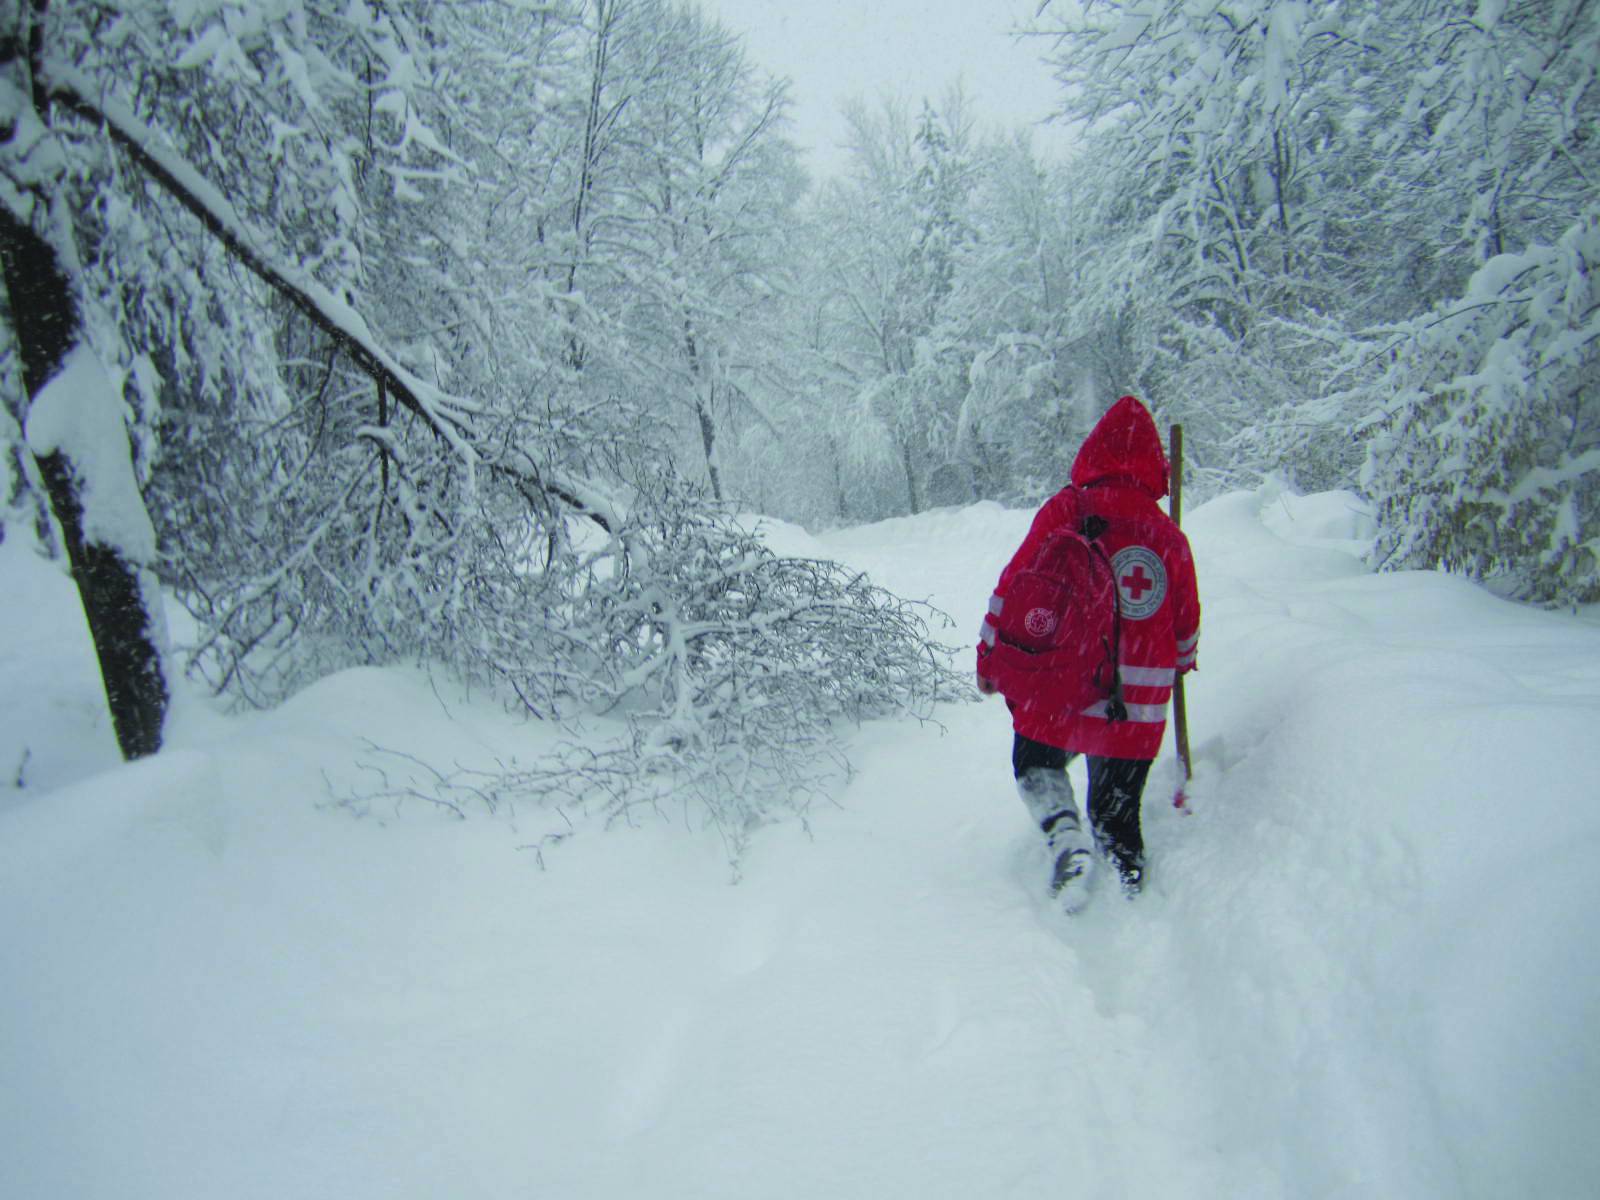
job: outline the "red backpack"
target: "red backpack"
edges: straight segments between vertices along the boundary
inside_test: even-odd
[[[1121,625],[1120,598],[1109,556],[1097,540],[1107,527],[1103,517],[1087,516],[1076,529],[1064,526],[1046,537],[1032,563],[1009,580],[1001,611],[990,619],[997,633],[984,669],[1008,701],[1023,706],[1049,705],[1052,710],[1082,712],[1104,700],[1109,721],[1125,719],[1118,662]]]

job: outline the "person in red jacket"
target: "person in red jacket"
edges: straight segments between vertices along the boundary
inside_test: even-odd
[[[1094,860],[1088,834],[1084,832],[1065,767],[1079,753],[1087,756],[1089,791],[1087,806],[1094,844],[1116,870],[1126,895],[1138,894],[1144,879],[1144,850],[1140,817],[1141,795],[1164,734],[1167,706],[1177,674],[1195,669],[1200,613],[1194,564],[1187,538],[1157,503],[1168,491],[1169,467],[1155,423],[1138,399],[1123,395],[1098,422],[1079,450],[1067,486],[1042,505],[1023,541],[999,577],[977,649],[977,686],[987,695],[997,690],[988,661],[996,643],[996,614],[1002,611],[1011,579],[1034,563],[1044,539],[1063,527],[1078,529],[1091,517],[1113,572],[1120,599],[1119,662],[1122,706],[1104,701],[1079,709],[1030,702],[1030,696],[1006,695],[1014,724],[1013,770],[1019,791],[1054,853],[1052,889],[1069,912],[1084,903]]]

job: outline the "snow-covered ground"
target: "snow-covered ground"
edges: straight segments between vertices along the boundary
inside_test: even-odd
[[[856,736],[858,774],[837,805],[759,835],[732,885],[717,834],[664,820],[535,846],[565,823],[534,807],[461,821],[415,800],[357,816],[333,801],[372,785],[373,743],[443,765],[536,751],[544,734],[412,670],[356,671],[327,679],[275,712],[227,718],[182,694],[163,753],[136,765],[118,764],[69,582],[12,532],[0,562],[0,1195],[10,1200],[475,1197],[1573,1197],[1594,1195],[1600,1173],[1600,870],[1594,728],[1600,715],[1600,625],[1526,609],[1436,573],[1368,575],[1357,560],[1366,521],[1348,496],[1294,497],[1269,489],[1221,498],[1190,514],[1205,610],[1200,673],[1189,685],[1197,770],[1190,816],[1171,809],[1171,758],[1156,766],[1146,804],[1151,888],[1131,904],[1106,887],[1077,919],[1055,916],[1039,895],[1046,865],[1008,778],[1009,725],[999,701],[945,707],[938,726],[879,722]],[[981,505],[816,537],[774,525],[780,550],[829,554],[954,614],[964,643],[1029,515]]]

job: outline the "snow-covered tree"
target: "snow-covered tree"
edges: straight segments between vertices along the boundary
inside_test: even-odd
[[[95,470],[65,474],[72,491],[54,504],[70,549],[75,515],[117,553],[132,587],[159,544],[167,585],[198,620],[189,665],[244,700],[267,703],[339,665],[421,658],[488,681],[540,717],[626,710],[634,738],[591,783],[631,796],[724,772],[743,759],[743,820],[802,791],[838,717],[917,705],[950,685],[915,611],[822,563],[796,567],[772,556],[671,466],[673,410],[651,394],[648,347],[736,347],[741,303],[764,295],[754,241],[793,190],[775,125],[780,93],[752,91],[725,41],[673,6],[611,2],[518,7],[399,4],[370,9],[300,0],[273,10],[148,2],[115,13],[73,1],[35,5],[6,50],[3,225],[9,325],[31,402],[7,396],[49,485],[48,459],[94,423]],[[708,73],[636,126],[620,120],[650,97],[604,91],[605,25],[626,13],[656,15],[693,33],[657,65],[654,83],[693,63]],[[85,597],[110,614],[151,630],[149,601]],[[153,529],[136,488],[124,425],[132,429]],[[84,501],[111,498],[124,519],[114,531]],[[650,277],[646,259],[679,250],[684,261]],[[736,369],[707,360],[706,381],[736,381]],[[158,707],[143,748],[159,741]]]
[[[158,750],[169,693],[160,649],[163,633],[160,600],[151,571],[156,550],[154,531],[136,485],[121,401],[91,336],[82,287],[76,278],[79,252],[68,195],[73,183],[73,145],[58,127],[55,96],[47,58],[46,5],[13,10],[0,33],[0,258],[7,294],[7,311],[22,390],[8,405],[26,440],[24,468],[31,462],[61,534],[99,661],[118,745],[129,759]]]
[[[614,397],[652,413],[673,452],[723,496],[721,431],[743,420],[763,420],[754,381],[775,375],[774,298],[782,286],[784,226],[803,186],[792,148],[783,136],[785,87],[761,78],[730,33],[694,9],[660,0],[597,0],[573,7],[574,18],[553,57],[563,72],[538,136],[543,161],[522,186],[535,216],[532,256],[542,258],[566,327],[566,347],[559,364],[570,387],[601,407]]]
[[[972,205],[975,236],[963,247],[949,308],[968,320],[963,342],[969,357],[953,453],[976,495],[1022,505],[1034,504],[1063,484],[1075,450],[1104,407],[1095,395],[1129,390],[1132,384],[1094,361],[1090,339],[1070,337],[1067,318],[1077,271],[1089,249],[1072,217],[1073,189],[1063,172],[1042,167],[1022,134],[985,147]]]
[[[1074,179],[1099,244],[1068,308],[1070,329],[1089,338],[1099,320],[1123,324],[1129,368],[1152,400],[1187,422],[1201,486],[1279,470],[1306,486],[1364,485],[1386,517],[1380,557],[1389,565],[1449,565],[1500,578],[1516,594],[1545,602],[1593,595],[1589,391],[1593,371],[1590,285],[1600,13],[1588,0],[1530,3],[1245,0],[1194,5],[1173,0],[1091,0],[1074,8],[1046,5],[1044,25],[1068,113],[1081,123],[1087,148]]]
[[[1348,278],[1349,206],[1330,203],[1329,173],[1353,131],[1342,121],[1363,68],[1357,42],[1371,6],[1341,3],[1314,5],[1266,0],[1194,5],[1173,0],[1091,1],[1074,11],[1052,7],[1050,58],[1062,83],[1064,111],[1082,126],[1088,145],[1078,164],[1078,214],[1096,229],[1093,252],[1071,306],[1075,334],[1103,339],[1096,322],[1135,323],[1116,343],[1130,356],[1121,369],[1154,403],[1185,422],[1201,469],[1221,468],[1239,431],[1270,419],[1276,407],[1315,385],[1318,343],[1298,332],[1338,302]]]
[[[1379,373],[1351,393],[1376,405],[1363,483],[1380,503],[1385,526],[1378,551],[1386,565],[1445,566],[1487,578],[1514,595],[1548,604],[1600,600],[1600,297],[1594,275],[1600,262],[1600,142],[1600,8],[1575,2],[1481,6],[1471,15],[1414,9],[1414,34],[1434,68],[1417,73],[1384,132],[1396,170],[1410,186],[1393,203],[1402,213],[1416,205],[1450,219],[1437,233],[1458,264],[1473,266],[1470,278],[1406,323],[1362,332],[1360,368]]]
[[[869,478],[887,474],[897,495],[879,500],[870,511],[915,512],[926,506],[929,474],[954,456],[955,431],[966,379],[965,317],[950,307],[960,253],[972,236],[970,197],[975,180],[971,120],[958,90],[937,108],[925,104],[914,121],[897,102],[887,101],[876,111],[858,103],[848,110],[852,133],[852,167],[847,179],[833,182],[818,200],[818,218],[831,232],[816,288],[829,299],[830,358],[836,374],[833,426],[853,457],[852,472]]]

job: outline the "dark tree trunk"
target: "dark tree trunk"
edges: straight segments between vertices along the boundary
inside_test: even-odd
[[[697,400],[696,408],[707,471],[714,499],[720,502],[724,499],[720,481],[720,475],[715,462],[715,443],[716,433],[714,421],[709,408],[703,400]]]
[[[701,391],[702,371],[697,342],[691,322],[686,319],[684,323],[685,347],[689,363],[692,384],[695,389],[694,408],[697,419],[708,476],[714,499],[721,503],[723,499],[719,472],[715,462],[716,427],[710,405],[712,401]]]
[[[99,663],[115,732],[124,758],[131,759],[153,753],[159,748],[169,692],[139,581],[139,567],[125,558],[118,547],[86,539],[79,479],[64,452],[35,457],[53,513],[58,520]],[[26,390],[31,401],[37,398],[82,340],[81,318],[54,248],[0,205],[0,254]]]
[[[907,443],[902,446],[901,456],[907,489],[908,510],[910,515],[918,515],[921,510],[921,505],[917,487],[917,472],[913,454],[910,445]]]

